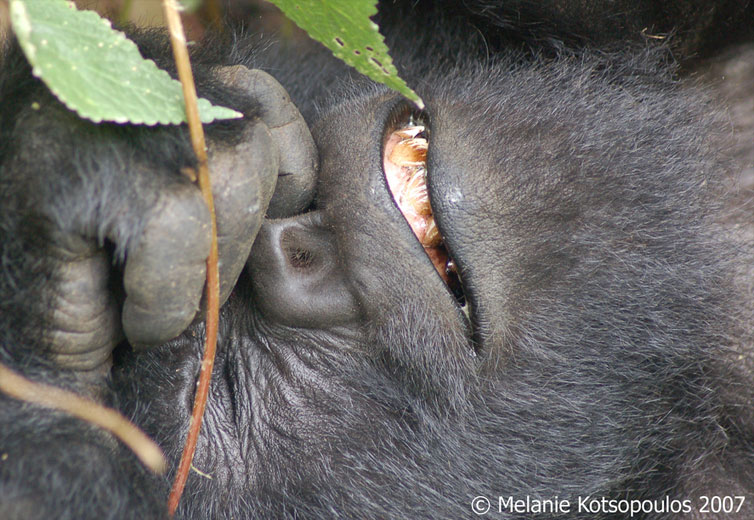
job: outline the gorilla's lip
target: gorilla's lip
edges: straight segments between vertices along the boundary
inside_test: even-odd
[[[462,284],[458,275],[456,264],[435,221],[427,184],[427,153],[429,145],[429,131],[426,114],[399,105],[386,124],[382,144],[382,170],[394,202],[432,263],[440,277],[468,318],[468,308]]]

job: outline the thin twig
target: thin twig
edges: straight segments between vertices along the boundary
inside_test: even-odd
[[[155,473],[162,474],[166,468],[166,461],[160,448],[138,428],[118,412],[72,392],[50,385],[33,382],[0,363],[0,391],[14,398],[55,410],[59,410],[100,427],[110,432],[127,445],[146,466]]]
[[[183,27],[175,0],[162,0],[179,78],[183,87],[186,111],[192,145],[198,161],[198,181],[211,215],[211,248],[207,263],[207,280],[206,285],[207,311],[205,333],[205,348],[188,432],[182,455],[168,501],[168,510],[170,517],[175,513],[189,473],[194,454],[208,394],[215,354],[217,338],[219,309],[219,284],[216,221],[210,182],[204,135],[198,112],[197,97]]]

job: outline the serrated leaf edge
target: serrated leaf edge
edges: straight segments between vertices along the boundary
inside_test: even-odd
[[[11,0],[10,7],[10,13],[13,29],[17,36],[18,41],[32,66],[32,74],[43,82],[59,101],[70,110],[76,113],[81,117],[97,124],[104,122],[112,122],[118,124],[130,124],[151,126],[164,125],[179,125],[187,122],[185,112],[182,118],[178,120],[172,119],[161,120],[156,118],[152,119],[137,117],[100,117],[89,113],[84,109],[77,107],[58,89],[46,80],[40,67],[32,63],[36,56],[36,46],[30,41],[33,30],[33,25],[30,20],[24,0]],[[133,46],[144,61],[149,62],[160,75],[166,76],[170,82],[177,85],[181,100],[183,103],[183,94],[180,82],[171,77],[165,70],[160,68],[153,60],[144,58],[135,43],[131,40],[121,31],[114,29],[110,21],[101,17],[96,12],[89,10],[80,10],[71,5],[78,12],[88,12],[93,14],[97,17],[111,30],[121,36],[127,42]],[[207,115],[205,110],[200,109],[200,119],[205,125],[218,120],[236,119],[243,118],[243,114],[227,107],[213,104],[205,98],[198,98],[198,101],[206,101],[209,110],[226,111],[227,115]]]

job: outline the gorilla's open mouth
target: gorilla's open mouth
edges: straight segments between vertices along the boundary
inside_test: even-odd
[[[466,303],[464,292],[458,275],[457,266],[447,250],[442,236],[436,224],[427,189],[427,165],[426,160],[429,143],[429,132],[420,114],[412,113],[401,119],[395,124],[388,127],[383,148],[383,169],[389,187],[396,204],[435,267],[440,276],[450,289],[459,304],[464,307]]]

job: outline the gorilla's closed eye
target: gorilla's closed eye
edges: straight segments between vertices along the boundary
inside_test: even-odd
[[[460,305],[465,305],[465,298],[454,260],[450,256],[445,246],[443,238],[436,224],[427,188],[427,154],[429,146],[429,131],[423,113],[416,113],[403,108],[395,116],[390,118],[385,134],[383,145],[383,171],[396,204],[435,267],[439,275],[452,291]]]

